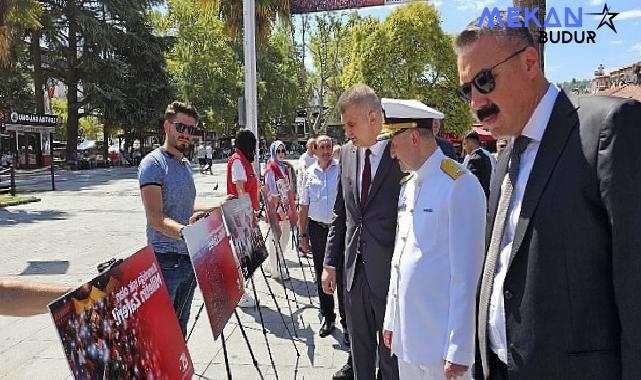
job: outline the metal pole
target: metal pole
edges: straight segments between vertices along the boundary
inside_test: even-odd
[[[54,164],[53,145],[53,133],[50,133],[50,151],[49,151],[51,158],[51,165],[50,163],[51,171],[51,179],[52,191],[56,190],[55,186],[54,171]]]
[[[254,168],[256,173],[260,173],[259,155],[260,137],[258,133],[257,118],[257,91],[256,68],[255,24],[256,20],[255,11],[255,0],[244,0],[243,7],[244,37],[245,78],[245,96],[246,128],[253,132],[256,138],[256,150],[254,162]]]

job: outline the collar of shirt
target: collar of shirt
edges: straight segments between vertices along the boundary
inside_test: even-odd
[[[559,93],[559,89],[554,84],[550,84],[547,91],[538,104],[526,125],[521,133],[536,142],[540,142],[547,126],[557,97]]]
[[[380,140],[382,141],[377,141],[374,145],[370,146],[363,147],[359,147],[359,156],[364,160],[366,148],[371,150],[370,158],[371,156],[375,156],[377,157],[382,155],[386,147],[388,141],[386,140]]]
[[[338,161],[334,159],[332,159],[329,164],[327,168],[328,169],[323,170],[320,166],[317,159],[310,167],[313,171],[317,170],[322,172],[328,170],[334,166],[338,166]]]
[[[441,161],[446,157],[438,146],[435,151],[432,153],[415,173],[416,180],[420,181],[431,176],[439,169]]]

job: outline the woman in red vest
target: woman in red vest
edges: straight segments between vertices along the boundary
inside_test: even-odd
[[[259,210],[258,194],[259,188],[257,179],[252,165],[255,155],[256,139],[253,133],[249,130],[244,129],[239,131],[236,136],[234,144],[235,148],[233,154],[229,157],[227,165],[227,194],[237,197],[246,193],[249,194],[254,212]],[[255,307],[255,301],[246,289],[239,303],[239,307]]]
[[[255,156],[256,142],[256,138],[250,130],[244,129],[238,132],[236,136],[234,146],[235,146],[234,153],[229,157],[227,165],[227,194],[237,197],[243,194],[248,193],[250,197],[254,211],[259,211],[259,188],[257,179],[252,164]]]
[[[272,241],[272,243],[266,243],[269,256],[269,260],[270,264],[268,269],[273,279],[287,279],[288,277],[284,267],[283,257],[278,255],[277,242],[280,243],[280,252],[284,253],[288,246],[291,236],[291,232],[290,223],[288,219],[283,206],[283,202],[289,202],[286,198],[281,199],[281,193],[278,188],[277,182],[282,180],[288,187],[292,182],[292,172],[289,167],[285,162],[286,147],[282,141],[278,140],[273,142],[270,148],[271,157],[266,167],[264,175],[265,179],[265,185],[270,198],[269,201],[276,205],[278,212],[279,221],[281,232],[279,236],[273,236],[277,239]]]

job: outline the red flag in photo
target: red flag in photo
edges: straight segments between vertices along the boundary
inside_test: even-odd
[[[63,346],[71,370],[75,379],[190,379],[195,371],[163,278],[152,247],[145,247],[109,270],[50,304],[49,309]]]
[[[288,183],[281,179],[276,182],[279,192],[280,199],[283,210],[286,215],[292,229],[297,225],[298,221],[298,217],[296,209],[295,197]]]
[[[214,339],[218,339],[225,325],[235,309],[244,291],[242,275],[239,262],[233,254],[223,221],[223,214],[219,207],[210,212],[208,217],[200,220],[192,225],[186,227],[183,231],[200,290],[201,290],[209,319]]]

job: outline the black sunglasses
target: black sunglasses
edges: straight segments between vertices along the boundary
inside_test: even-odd
[[[284,149],[280,149],[276,150],[276,153],[286,153],[286,150]]]
[[[177,122],[172,122],[175,128],[178,133],[184,133],[186,129],[188,134],[192,135],[195,130],[197,126],[193,125],[188,125],[183,123]]]
[[[460,97],[467,102],[471,101],[472,84],[481,94],[486,94],[491,93],[494,89],[496,84],[495,81],[495,76],[492,72],[493,69],[515,57],[526,50],[529,46],[525,46],[502,61],[489,68],[483,69],[475,75],[472,81],[464,83],[458,87],[457,92]]]

